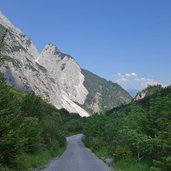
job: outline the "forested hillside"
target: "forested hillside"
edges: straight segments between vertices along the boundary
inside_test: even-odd
[[[110,111],[105,115],[96,115],[89,118],[84,129],[85,139],[86,144],[94,151],[101,156],[109,156],[113,159],[114,167],[121,169],[119,170],[135,171],[133,170],[144,171],[170,171],[171,169],[171,86],[166,88],[162,88],[154,93],[146,97],[142,100],[133,102],[128,105],[122,106],[114,109]],[[149,88],[152,90],[152,87]]]
[[[82,131],[82,120],[79,115],[75,114],[70,114],[64,110],[58,110],[52,106],[43,101],[40,97],[38,97],[33,93],[25,93],[18,89],[8,86],[3,78],[2,73],[0,76],[0,136],[0,170],[5,170],[6,165],[7,166],[15,170],[26,170],[29,168],[36,168],[42,164],[46,164],[47,161],[61,153],[61,150],[65,148],[66,143],[65,136],[70,134],[75,133]]]
[[[128,92],[124,90],[121,86],[111,81],[107,81],[107,80],[96,75],[91,72],[84,69],[82,69],[82,72],[85,77],[85,79],[84,84],[87,89],[89,93],[86,99],[84,106],[88,112],[89,111],[90,113],[103,112],[104,112],[114,107],[119,106],[122,104],[127,104],[131,102],[132,98],[128,93]]]

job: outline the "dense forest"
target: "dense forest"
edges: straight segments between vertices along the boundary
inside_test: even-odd
[[[109,156],[113,159],[114,167],[123,170],[132,171],[136,170],[141,171],[148,171],[146,170],[155,171],[171,171],[171,86],[164,88],[160,86],[156,86],[154,87],[150,87],[146,89],[147,95],[145,98],[139,101],[134,101],[127,105],[119,107],[107,112],[105,115],[95,115],[89,118],[88,119],[84,129],[85,141],[86,145],[92,149],[95,153],[102,157]]]
[[[43,101],[40,97],[36,96],[33,92],[29,93],[26,93],[21,90],[15,88],[7,85],[4,79],[2,74],[0,74],[0,136],[0,170],[6,170],[6,165],[7,166],[15,170],[27,170],[29,167],[34,168],[46,163],[50,159],[56,156],[61,153],[61,150],[65,148],[66,143],[65,136],[77,133],[82,131],[82,126],[84,119],[81,119],[79,115],[75,114],[70,114],[64,110],[58,110],[49,104]]]

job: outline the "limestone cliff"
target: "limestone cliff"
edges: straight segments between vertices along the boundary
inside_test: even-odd
[[[48,43],[40,54],[36,47],[31,40],[25,35],[17,28],[0,12],[0,38],[3,39],[3,47],[0,47],[1,57],[4,60],[1,62],[0,71],[3,72],[8,82],[9,83],[25,90],[26,91],[33,91],[47,101],[59,109],[64,108],[70,112],[74,113],[78,113],[82,116],[87,116],[91,115],[86,111],[93,112],[100,111],[102,108],[98,106],[103,104],[100,101],[104,100],[105,93],[99,92],[94,92],[95,96],[95,101],[90,100],[90,91],[88,86],[87,88],[85,83],[90,81],[84,79],[89,79],[89,77],[85,78],[85,74],[73,57],[69,55],[62,53],[56,46]],[[120,102],[119,104],[124,103],[129,101],[131,99],[127,95],[118,98]],[[111,92],[115,98],[108,98],[111,100],[116,100],[117,98],[115,92]],[[106,102],[105,105],[105,109],[107,109],[113,105],[111,101],[109,106]],[[94,86],[98,86],[95,83]],[[126,92],[122,89],[125,94]],[[87,110],[90,108],[92,110]]]

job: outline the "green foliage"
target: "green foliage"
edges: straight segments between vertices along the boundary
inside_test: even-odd
[[[84,122],[80,121],[80,119],[73,119],[69,121],[65,124],[65,129],[66,131],[74,134],[82,132],[83,128],[83,123]]]
[[[25,117],[20,127],[21,133],[22,134],[23,132],[23,137],[25,138],[24,147],[24,151],[28,153],[34,153],[38,151],[40,149],[41,145],[41,135],[40,137],[41,132],[38,120],[36,117]]]
[[[132,153],[128,146],[117,146],[114,152],[113,156],[115,160],[118,160],[127,159],[131,157],[132,157]]]
[[[113,167],[117,169],[119,171],[151,171],[149,170],[149,166],[148,162],[144,161],[136,161],[135,159],[131,158],[129,158],[129,159],[116,161],[113,165]]]
[[[76,114],[70,114],[65,110],[58,110],[51,105],[43,101],[40,97],[36,96],[33,92],[29,93],[24,92],[18,89],[7,85],[4,79],[2,74],[0,74],[0,139],[0,169],[7,166],[15,170],[27,170],[29,166],[34,168],[44,161],[43,157],[41,158],[40,154],[45,155],[40,151],[46,151],[48,154],[48,159],[55,156],[61,152],[61,149],[65,149],[66,141],[65,136],[76,132],[79,133],[82,131],[85,120]],[[27,161],[25,160],[30,160],[30,164],[26,165]],[[31,161],[31,158],[36,159]]]
[[[162,171],[166,171],[164,170],[169,171],[171,170],[171,155],[169,155],[169,156],[161,158],[160,160],[153,160],[153,165],[150,169],[150,171],[159,171],[157,170]]]
[[[154,85],[152,86],[148,86],[144,91],[143,89],[144,93],[145,91],[146,97],[149,96],[156,95],[154,94],[160,93],[160,92],[162,88],[162,86],[160,85]]]
[[[0,52],[1,52],[1,51],[4,46],[4,39],[7,31],[0,23]],[[0,54],[1,54],[1,53],[0,53]]]
[[[108,110],[114,107],[122,105],[130,102],[132,98],[131,97],[128,93],[117,84],[99,77],[92,73],[86,70],[82,69],[82,72],[85,77],[85,79],[84,84],[88,91],[89,92],[86,100],[84,106],[88,111],[93,112],[92,107],[91,109],[92,104],[97,103],[98,101],[99,110],[103,112]]]
[[[7,30],[0,24],[0,67],[2,65],[3,61],[3,59],[2,52],[5,44],[4,41]]]
[[[156,170],[167,171],[171,170],[171,129],[171,86],[164,88],[159,87],[161,86],[156,86],[154,91],[150,86],[150,94],[142,100],[137,102],[133,102],[128,105],[122,106],[111,110],[105,115],[98,115],[90,117],[86,122],[84,132],[86,145],[93,149],[97,154],[100,148],[105,149],[108,155],[114,159],[114,161],[121,161],[126,160],[129,158],[134,158],[137,162],[148,161],[152,171],[158,171]]]
[[[21,105],[21,110],[24,112],[25,116],[29,116],[36,117],[40,118],[42,113],[42,101],[40,97],[34,96],[36,95],[32,92],[33,93],[27,94],[28,95],[24,96],[23,101]]]
[[[55,112],[50,113],[52,114],[46,115],[44,116],[40,123],[42,128],[42,131],[41,136],[43,140],[44,144],[46,147],[46,148],[50,150],[52,154],[56,153],[57,152],[59,147],[61,147],[65,146],[66,142],[65,141],[63,125],[62,118],[60,114],[61,113]]]
[[[45,165],[46,165],[49,160],[51,160],[51,156],[52,157],[50,152],[48,151],[50,150],[43,150],[35,154],[25,153],[19,156],[18,156],[16,160],[17,160],[18,164],[16,167],[16,170],[22,170],[20,171],[24,170],[25,171],[30,170],[34,170],[38,168],[40,168]]]
[[[3,78],[2,74],[0,74],[0,121],[0,132],[1,136],[0,141],[0,164],[1,162],[5,164],[7,163],[12,164],[13,160],[21,151],[21,150],[23,147],[24,138],[19,136],[20,132],[20,126],[22,122],[21,112],[14,96],[10,93],[9,92],[9,88],[6,84]]]

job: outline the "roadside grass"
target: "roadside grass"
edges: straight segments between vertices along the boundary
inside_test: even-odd
[[[150,171],[149,163],[145,161],[141,161],[139,162],[134,159],[130,159],[128,160],[121,160],[116,162],[112,164],[112,166],[114,169],[115,170],[116,168],[116,171]]]
[[[110,161],[110,158],[107,151],[105,151],[107,150],[102,148],[97,150],[93,150],[92,148],[87,145],[85,140],[84,138],[82,139],[85,145],[92,150],[92,152],[96,154],[96,156],[100,158],[109,166],[110,166],[113,171],[150,171],[150,163],[147,161],[137,161],[136,159],[132,158],[127,159],[123,160],[115,161],[117,162],[113,161],[112,161],[108,163],[106,159],[109,159]]]
[[[30,171],[34,170],[34,171],[43,169],[50,161],[56,159],[54,158],[59,158],[63,153],[65,150],[65,148],[60,148],[57,153],[58,154],[53,155],[50,151],[46,150],[35,154],[23,154],[18,157],[17,161],[18,164],[16,168],[13,168],[13,169],[6,166],[1,166],[0,164],[0,171]]]
[[[103,159],[104,158],[108,156],[108,155],[104,149],[102,149],[98,150],[97,152],[95,152],[97,156]]]
[[[34,155],[28,154],[24,154],[19,157],[18,156],[19,165],[20,167],[16,169],[32,170],[35,169],[39,169],[43,168],[43,166],[47,164],[50,159],[51,161],[52,157],[52,156],[50,152],[48,151],[44,151],[39,153],[38,153]]]
[[[0,165],[0,171],[13,171],[13,170],[5,166]]]

